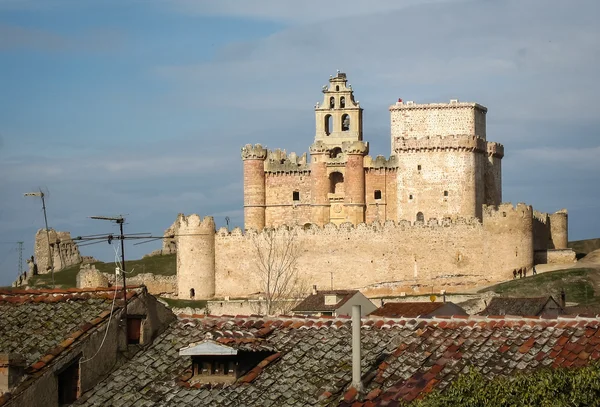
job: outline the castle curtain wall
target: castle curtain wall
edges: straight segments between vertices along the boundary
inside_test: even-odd
[[[484,284],[490,284],[512,278],[512,270],[533,265],[532,217],[531,207],[519,205],[515,208],[510,205],[503,205],[497,208],[484,208],[484,223],[475,218],[450,220],[432,220],[416,225],[403,221],[396,225],[391,221],[380,227],[365,224],[354,227],[328,225],[324,228],[296,228],[297,240],[302,250],[297,264],[301,275],[308,286],[316,284],[320,288],[329,289],[333,273],[333,288],[360,288],[366,295],[430,292],[432,288],[436,291],[440,290],[457,291]],[[229,233],[224,229],[215,236],[215,247],[216,297],[233,296],[246,296],[260,292],[260,285],[255,274],[256,254],[252,241],[251,234],[243,235],[240,230]]]

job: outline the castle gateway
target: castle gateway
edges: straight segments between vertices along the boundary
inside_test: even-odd
[[[419,104],[400,100],[390,107],[391,125],[391,154],[389,158],[368,156],[368,143],[363,140],[362,110],[344,73],[337,73],[323,89],[323,101],[315,106],[316,132],[309,158],[280,150],[268,151],[259,144],[243,146],[245,232],[223,228],[215,233],[213,219],[180,216],[172,227],[177,231],[178,289],[180,298],[187,298],[193,288],[196,298],[244,296],[260,291],[260,282],[252,278],[256,260],[251,236],[267,228],[279,228],[279,233],[294,233],[303,249],[297,263],[306,284],[327,287],[334,281],[334,288],[359,289],[368,294],[394,294],[432,288],[453,291],[511,279],[513,270],[532,267],[536,258],[549,261],[575,258],[567,248],[567,213],[564,209],[551,215],[535,211],[526,204],[502,204],[501,162],[504,152],[503,145],[486,140],[486,108],[476,103],[464,103],[454,99],[447,103]]]

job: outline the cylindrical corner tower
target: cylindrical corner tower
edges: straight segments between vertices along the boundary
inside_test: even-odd
[[[310,146],[311,162],[310,166],[311,170],[311,180],[312,184],[311,197],[311,222],[321,226],[329,223],[330,217],[330,204],[328,196],[330,186],[327,171],[327,166],[328,148],[322,141],[318,141]]]
[[[242,148],[241,154],[244,164],[244,219],[245,229],[254,229],[260,232],[265,226],[265,180],[264,161],[267,156],[267,150],[259,144],[253,146],[249,144]]]
[[[202,220],[196,213],[189,216],[179,215],[176,224],[178,234],[176,238],[177,250],[177,282],[179,299],[209,299],[215,296],[215,223],[213,217],[206,217]]]
[[[343,151],[346,155],[347,159],[345,167],[345,196],[344,203],[347,220],[356,225],[365,221],[365,180],[364,157],[368,152],[368,144],[360,141],[349,143],[343,143]]]
[[[566,249],[568,242],[568,213],[566,209],[563,209],[555,213],[549,215],[550,223],[550,229],[551,239],[555,249]]]

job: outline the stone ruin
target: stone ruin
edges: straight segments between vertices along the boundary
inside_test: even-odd
[[[103,273],[96,269],[95,265],[91,264],[83,264],[80,268],[80,270],[76,277],[76,288],[87,288],[106,287],[110,286],[107,276]]]
[[[45,274],[50,272],[50,258],[52,258],[52,264],[55,272],[77,264],[81,264],[83,260],[78,248],[77,244],[73,241],[69,232],[60,232],[50,228],[47,234],[46,229],[40,229],[36,234],[35,240],[34,255],[35,260],[39,274]]]

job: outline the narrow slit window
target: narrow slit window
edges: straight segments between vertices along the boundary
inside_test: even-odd
[[[300,201],[300,195],[299,191],[294,191],[293,194],[293,201]]]
[[[417,170],[420,171],[421,171],[422,167],[420,164],[417,166]]]
[[[409,200],[412,200],[413,199],[413,195],[411,193],[409,196]]]
[[[374,199],[381,199],[382,196],[381,191],[382,190],[375,190],[374,193]]]
[[[448,192],[446,189],[444,192],[444,197],[448,197]]]

